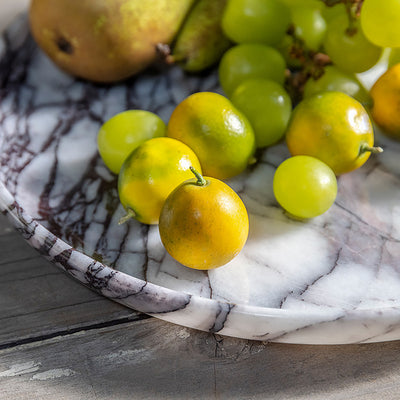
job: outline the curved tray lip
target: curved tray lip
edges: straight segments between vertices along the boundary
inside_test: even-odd
[[[396,340],[397,336],[383,339],[378,334],[376,339],[365,337],[354,339],[345,339],[352,333],[348,329],[346,322],[351,325],[355,321],[376,322],[377,315],[388,324],[400,319],[400,308],[391,306],[350,310],[327,310],[320,307],[312,311],[291,310],[227,302],[182,292],[145,281],[112,268],[75,249],[70,245],[56,236],[27,213],[8,190],[4,183],[0,181],[0,210],[30,245],[62,270],[89,288],[110,299],[137,311],[186,327],[223,335],[245,339],[288,343],[311,344],[340,344]],[[256,324],[267,325],[279,321],[285,325],[301,325],[292,331],[297,332],[321,324],[335,324],[339,319],[343,324],[343,333],[333,340],[313,335],[314,339],[300,339],[290,336],[290,332],[280,329],[272,335],[262,327],[257,329]],[[289,340],[285,337],[289,332]]]

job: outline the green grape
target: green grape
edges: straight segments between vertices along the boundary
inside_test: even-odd
[[[309,156],[299,155],[287,159],[279,165],[274,175],[273,182],[273,192],[278,203],[292,216],[303,219],[316,217],[324,213],[331,207],[335,200],[337,195],[337,180],[333,171],[324,163],[318,159]]]
[[[143,110],[128,110],[115,115],[104,123],[101,127],[98,133],[97,140],[98,150],[106,166],[113,172],[118,174],[123,163],[130,153],[146,140],[157,137],[165,136],[166,126],[164,122],[155,114],[151,112]]]
[[[400,21],[400,0],[364,0],[362,5],[360,18],[361,22],[361,26],[364,33],[368,40],[378,46],[385,47],[400,47],[400,31],[399,27]]]
[[[247,43],[237,45],[226,51],[221,59],[219,66],[219,78],[220,84],[226,95],[230,96],[236,87],[245,80],[251,78],[262,78],[271,79],[281,84],[284,83],[286,65],[283,56],[274,48],[261,44]]]
[[[307,48],[311,50],[318,51],[321,47],[326,30],[326,22],[321,13],[320,9],[315,7],[299,5],[296,5],[291,8],[292,21],[295,28],[295,35],[299,38],[303,40]]]
[[[329,91],[338,91],[350,95],[364,105],[370,104],[371,100],[368,92],[354,74],[343,72],[333,65],[329,65],[324,68],[324,74],[316,79],[310,77],[305,84],[303,94],[305,99],[317,93]]]
[[[286,4],[289,8],[296,7],[309,7],[322,10],[323,7],[325,7],[324,3],[320,0],[281,0],[282,3]]]
[[[346,7],[344,3],[338,3],[333,6],[329,6],[329,7],[324,5],[321,11],[322,15],[327,23],[329,24],[333,19],[340,15],[347,15]]]
[[[223,30],[227,37],[237,43],[246,43],[250,42],[271,45],[277,44],[283,37],[290,23],[290,12],[287,6],[279,0],[229,0],[226,6],[221,22]]]
[[[340,15],[329,23],[324,42],[324,47],[325,51],[335,65],[343,71],[358,73],[363,72],[371,68],[378,62],[382,52],[382,48],[373,44],[365,37],[358,21],[354,21],[355,33],[348,33],[349,21],[347,15]]]
[[[253,128],[256,139],[256,146],[260,148],[272,145],[279,141],[284,135],[292,110],[291,100],[288,94],[282,86],[274,81],[265,79],[257,78],[259,79],[250,79],[243,82],[236,88],[231,97],[233,103],[248,119]]]

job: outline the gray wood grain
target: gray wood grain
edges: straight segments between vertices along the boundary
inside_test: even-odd
[[[12,399],[148,399],[335,399],[399,399],[399,343],[390,343],[359,346],[329,347],[265,344],[220,337],[194,331],[152,319],[91,331],[35,343],[0,352],[0,380],[3,398]]]

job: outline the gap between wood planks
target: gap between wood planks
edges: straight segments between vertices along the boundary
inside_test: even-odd
[[[0,351],[3,350],[13,348],[21,345],[33,343],[46,340],[52,339],[56,337],[61,337],[73,334],[84,331],[88,331],[93,330],[115,326],[126,324],[151,318],[153,318],[149,315],[144,314],[140,314],[133,317],[131,316],[109,321],[73,328],[62,330],[55,332],[43,335],[35,336],[14,341],[6,343],[0,344]]]

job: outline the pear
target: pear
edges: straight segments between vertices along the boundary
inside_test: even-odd
[[[29,11],[29,19],[32,36],[44,52],[63,70],[78,77],[95,82],[108,83],[123,80],[143,70],[153,63],[157,57],[157,44],[162,43],[171,43],[177,34],[187,14],[196,0],[32,0]]]
[[[198,0],[188,15],[175,41],[172,46],[172,52],[166,58],[167,62],[179,64],[185,70],[191,72],[196,72],[201,71],[210,67],[217,63],[223,54],[232,44],[230,40],[224,34],[221,27],[221,20],[223,12],[228,0]]]

